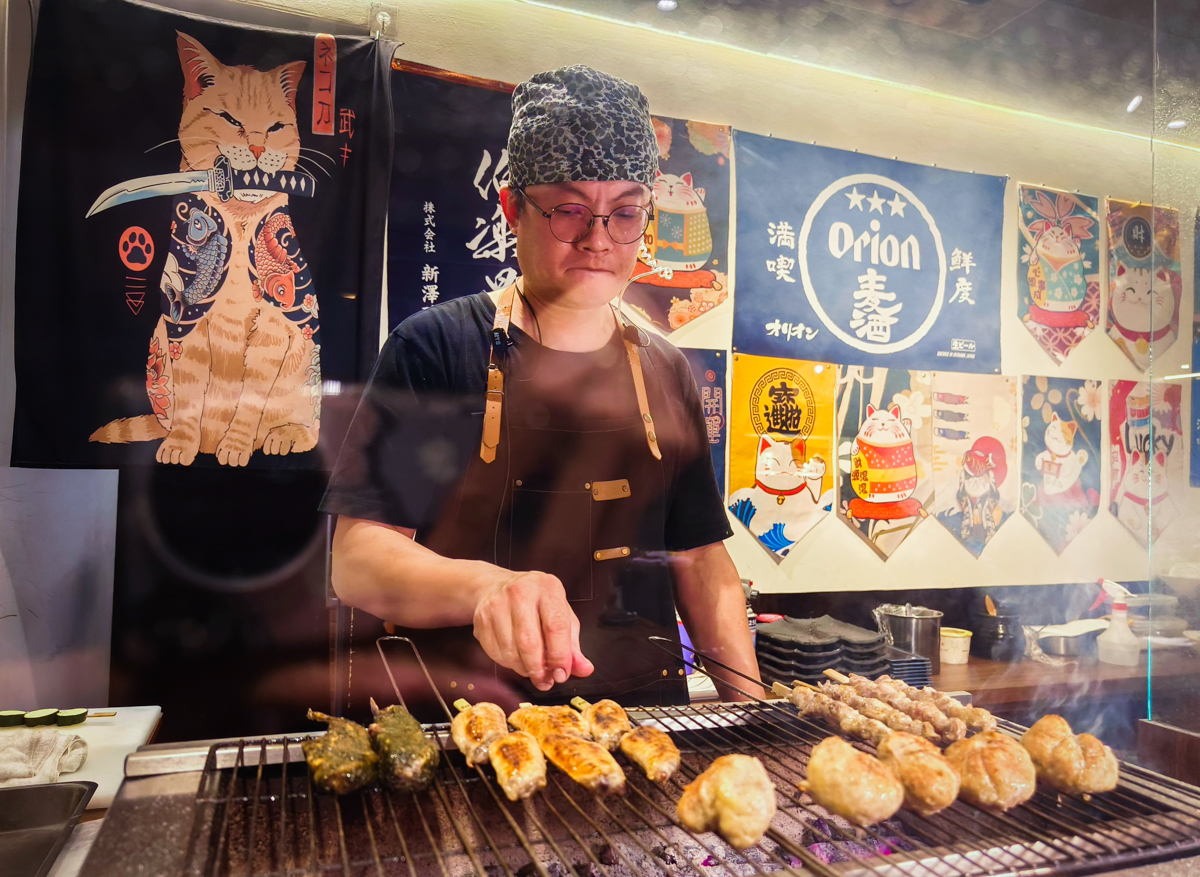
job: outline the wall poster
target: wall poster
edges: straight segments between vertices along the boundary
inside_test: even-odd
[[[738,166],[738,284],[742,293],[735,302],[733,348],[739,352],[891,367],[999,372],[1001,248],[1005,178],[958,172],[735,132]]]
[[[698,388],[717,482],[723,497],[725,489],[725,462],[729,415],[725,397],[727,382],[727,367],[728,355],[725,351],[689,348],[680,350],[688,361]]]
[[[1018,193],[1019,264],[1017,273],[1018,291],[1018,313],[1023,323],[1041,347],[1056,363],[1061,364],[1100,322],[1100,278],[1098,198],[1020,185]]]
[[[837,385],[837,419],[839,486],[837,514],[885,561],[924,518],[934,494],[932,429],[931,376],[929,372],[839,365]]]
[[[1143,372],[1149,368],[1152,348],[1155,354],[1165,353],[1178,338],[1182,280],[1180,269],[1179,213],[1174,209],[1109,199],[1107,204],[1108,252],[1107,264],[1109,300],[1106,318],[1107,333],[1127,357]]]
[[[734,354],[731,416],[729,506],[736,518],[753,534],[777,562],[782,559],[799,540],[829,512],[834,500],[834,440],[833,425],[836,367],[831,364]]]
[[[1110,382],[1110,405],[1109,414],[1111,491],[1109,510],[1145,547],[1154,541],[1177,515],[1170,493],[1171,484],[1179,478],[1183,462],[1181,408],[1182,387],[1177,383],[1153,383],[1118,380]]]
[[[1095,516],[1099,508],[1101,479],[1101,424],[1104,408],[1104,388],[1100,381],[1024,376],[1022,380],[1022,474],[1020,510],[1057,553],[1061,553]]]
[[[378,193],[391,168],[391,119],[386,68],[391,43],[240,26],[121,0],[101,4],[49,0],[40,7],[23,133],[15,280],[17,393],[13,461],[20,465],[81,467],[150,464],[313,469],[332,462],[318,455],[323,382],[364,379],[377,351],[386,199]]]
[[[934,499],[929,511],[977,558],[995,534],[1016,509],[1018,496],[1018,420],[1019,400],[1017,379],[1001,376],[938,372],[933,374],[932,391]]]

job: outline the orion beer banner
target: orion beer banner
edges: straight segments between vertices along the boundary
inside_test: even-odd
[[[733,346],[738,352],[876,366],[999,373],[1001,246],[1005,178],[944,170],[737,132],[737,248],[739,292],[735,299]]]

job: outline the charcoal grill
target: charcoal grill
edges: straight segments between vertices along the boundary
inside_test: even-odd
[[[270,739],[220,741],[204,748],[165,749],[133,756],[126,772],[151,784],[118,799],[85,869],[84,875],[146,874],[118,857],[138,841],[121,832],[122,803],[152,811],[171,774],[190,776],[173,809],[188,813],[187,829],[140,825],[146,843],[155,832],[173,837],[161,871],[193,877],[386,877],[759,877],[774,873],[932,877],[1091,873],[1185,855],[1200,849],[1200,789],[1123,762],[1117,790],[1086,798],[1058,794],[1040,786],[1032,800],[1004,814],[991,814],[960,801],[931,818],[902,810],[891,820],[863,830],[832,816],[798,790],[812,747],[832,732],[822,724],[802,718],[786,701],[755,701],[682,707],[640,708],[629,713],[635,723],[656,725],[672,733],[683,755],[678,775],[662,787],[649,782],[627,763],[628,789],[623,798],[594,797],[551,767],[546,790],[526,802],[509,803],[485,767],[468,768],[451,741],[448,723],[426,727],[446,753],[432,786],[419,794],[397,794],[375,785],[341,798],[314,791],[299,744],[307,735]],[[678,822],[674,809],[683,787],[719,755],[738,752],[759,757],[776,785],[778,811],[764,840],[749,850],[736,852],[714,835],[688,833]],[[1002,720],[1000,730],[1018,736],[1026,729]]]

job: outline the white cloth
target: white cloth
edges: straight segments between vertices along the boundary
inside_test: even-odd
[[[72,773],[80,769],[87,757],[87,744],[80,736],[52,727],[0,729],[0,787],[58,782],[60,774]]]

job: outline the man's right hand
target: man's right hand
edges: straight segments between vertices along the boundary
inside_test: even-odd
[[[564,683],[571,675],[585,677],[594,672],[594,666],[581,652],[579,642],[580,623],[567,600],[564,587],[556,576],[539,572],[508,573],[483,591],[474,613],[474,635],[485,651],[495,662],[528,678],[540,691],[547,691],[556,683]]]

